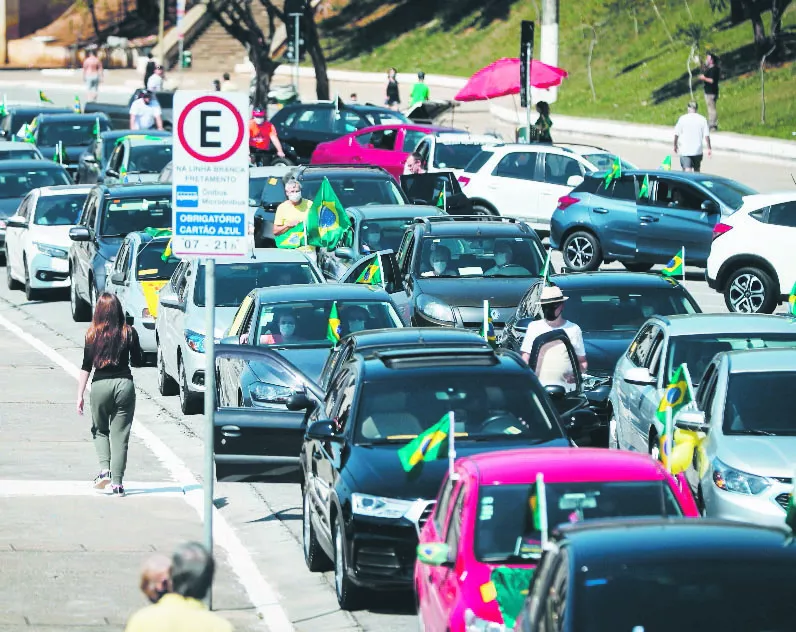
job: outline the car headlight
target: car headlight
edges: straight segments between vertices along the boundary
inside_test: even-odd
[[[288,398],[292,395],[293,391],[288,387],[262,382],[256,382],[249,387],[249,393],[252,400],[261,403],[275,403],[282,404],[287,402]]]
[[[198,353],[205,353],[205,335],[191,330],[185,330],[185,337],[186,343],[190,349]]]
[[[765,477],[755,475],[738,470],[731,467],[716,458],[713,461],[713,472],[712,476],[714,484],[719,488],[725,491],[750,495],[756,495],[761,493],[772,485],[771,480]]]
[[[63,248],[39,242],[34,241],[33,243],[40,253],[55,258],[68,259],[68,252]]]
[[[510,629],[505,626],[504,624],[485,620],[476,616],[472,610],[468,609],[464,613],[465,623],[465,628],[466,632],[509,632]]]
[[[444,302],[431,296],[424,294],[420,294],[417,299],[417,309],[434,320],[453,323],[455,320],[452,308]]]
[[[358,515],[390,519],[397,519],[402,518],[413,505],[412,501],[375,496],[357,493],[352,493],[352,499],[353,513]]]

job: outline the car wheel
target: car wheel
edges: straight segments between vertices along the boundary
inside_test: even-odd
[[[310,511],[310,499],[305,485],[303,495],[302,530],[302,539],[305,563],[311,572],[322,572],[332,569],[331,561],[321,547],[319,543],[311,520]]]
[[[565,266],[575,272],[592,271],[597,270],[602,260],[602,254],[599,242],[595,235],[586,231],[576,231],[568,236],[564,241],[562,248],[562,252]]]
[[[778,302],[778,288],[767,272],[755,267],[743,267],[732,273],[728,280],[724,294],[726,307],[732,312],[747,313],[773,313]]]
[[[484,216],[496,216],[499,214],[489,207],[483,204],[473,204],[473,215]]]
[[[353,610],[357,609],[361,601],[361,596],[362,590],[352,583],[348,575],[348,563],[345,556],[345,538],[342,526],[342,519],[338,518],[334,524],[334,578],[335,590],[339,606],[343,610]]]
[[[10,265],[6,263],[7,286],[9,290],[16,290],[21,288],[23,285],[13,278]],[[5,258],[6,262],[10,261],[6,248],[5,253]]]
[[[179,386],[180,411],[185,415],[190,415],[198,413],[197,397],[189,391],[186,372],[184,362],[180,361],[179,364],[179,373],[180,377]]]
[[[166,371],[165,363],[160,345],[158,345],[156,356],[157,374],[158,390],[161,395],[166,396],[171,396],[177,394],[178,386],[172,377]]]
[[[90,305],[78,296],[76,286],[75,280],[70,271],[70,308],[73,320],[76,322],[87,322],[91,317]]]
[[[23,258],[24,278],[25,278],[24,287],[26,298],[29,301],[33,301],[38,299],[41,294],[40,290],[35,289],[31,287],[30,271],[27,262],[25,258]]]
[[[277,157],[271,162],[271,166],[295,166],[294,162],[287,158]]]
[[[623,266],[629,271],[634,272],[647,272],[653,267],[653,263],[633,262],[623,262]]]

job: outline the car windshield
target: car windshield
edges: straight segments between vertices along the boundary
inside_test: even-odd
[[[383,301],[343,300],[318,300],[316,301],[297,301],[288,303],[264,304],[261,308],[257,327],[258,337],[255,344],[266,347],[295,347],[332,346],[329,330],[339,326],[340,336],[365,329],[397,328],[402,326],[400,319],[391,303]]]
[[[598,171],[610,171],[614,163],[619,157],[613,154],[604,152],[598,152],[600,153],[584,154],[582,157],[594,165]],[[628,171],[637,169],[636,167],[630,163],[620,159],[621,168]]]
[[[104,119],[87,118],[80,121],[60,121],[42,122],[39,126],[36,143],[39,146],[54,146],[60,141],[65,146],[89,146],[94,138],[95,121],[99,121],[101,132],[110,129],[108,121]]]
[[[478,143],[437,143],[434,155],[433,166],[442,169],[462,169],[482,150],[482,144]]]
[[[39,198],[35,211],[34,224],[39,225],[72,225],[76,224],[88,193],[77,194],[44,196]]]
[[[667,632],[675,628],[680,632],[702,632],[706,630],[718,630],[744,632],[785,632],[793,629],[792,586],[793,568],[791,559],[779,558],[773,550],[761,551],[759,560],[738,560],[720,550],[713,554],[677,555],[668,560],[624,559],[609,562],[596,559],[577,569],[574,590],[572,629],[581,632],[615,632],[620,631]],[[670,608],[652,608],[650,604],[672,604]]]
[[[40,153],[36,149],[30,148],[31,149],[9,150],[4,150],[0,151],[0,161],[7,160],[41,159],[42,157]]]
[[[172,145],[169,143],[154,145],[148,145],[132,146],[130,150],[130,158],[128,164],[128,173],[160,173],[163,169],[172,159]]]
[[[387,219],[375,221],[371,220],[362,222],[360,226],[360,246],[363,252],[374,252],[380,250],[391,250],[397,252],[404,234],[406,227],[412,225],[413,219],[405,219]]]
[[[461,373],[439,371],[415,377],[391,376],[392,379],[365,383],[357,413],[356,442],[368,444],[405,444],[441,421],[447,413],[453,412],[455,441],[515,441],[519,444],[539,443],[561,438],[560,427],[552,421],[529,375],[495,375],[489,366],[480,370]]]
[[[136,276],[139,281],[162,280],[168,280],[179,263],[180,259],[174,256],[163,257],[167,247],[170,243],[170,239],[154,239],[140,246],[139,245],[136,267]]]
[[[423,237],[421,255],[418,259],[416,272],[422,277],[540,277],[544,258],[536,241],[529,237],[489,238],[478,236],[437,237]]]
[[[726,435],[758,434],[785,435],[796,435],[796,409],[790,404],[793,398],[791,390],[796,382],[796,371],[766,371],[764,372],[743,372],[730,374],[724,411],[723,430]]]
[[[347,177],[330,177],[329,180],[332,187],[344,208],[356,206],[364,206],[370,204],[403,204],[407,203],[401,191],[393,179],[385,174],[384,178],[360,178],[355,176]],[[302,197],[313,201],[320,187],[322,180],[302,180]]]
[[[743,184],[729,179],[716,178],[710,179],[699,180],[699,184],[709,190],[728,207],[737,210],[742,206],[744,197],[750,195],[757,194],[757,191]]]
[[[143,231],[147,228],[170,228],[172,224],[172,212],[171,197],[154,196],[150,198],[113,198],[106,200],[100,231],[101,236],[125,236],[131,232]]]
[[[289,284],[314,284],[319,282],[309,263],[291,262],[263,262],[254,261],[248,262],[220,264],[216,265],[216,307],[238,307],[246,295],[254,289]],[[205,306],[205,265],[199,265],[194,293],[194,303],[199,307]]]
[[[60,185],[69,185],[71,182],[64,168],[26,168],[4,169],[0,165],[0,199],[23,198],[28,192],[35,188]]]
[[[570,482],[544,484],[549,527],[595,519],[631,517],[681,516],[682,512],[667,481]],[[495,485],[482,486],[479,493],[479,504],[475,526],[475,555],[479,561],[487,563],[520,563],[539,558],[541,534],[537,528],[539,500],[537,484]]]
[[[699,382],[704,372],[716,354],[724,351],[771,348],[796,348],[796,327],[793,333],[735,333],[729,334],[721,333],[701,335],[681,336],[674,336],[670,338],[669,346],[666,363],[666,371],[667,379],[671,378],[674,370],[682,364],[687,364],[690,374],[696,386]]]

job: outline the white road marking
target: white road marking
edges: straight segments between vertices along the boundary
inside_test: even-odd
[[[110,484],[103,490],[95,489],[91,481],[84,480],[78,481],[54,480],[0,480],[0,497],[84,496],[102,496],[111,493]],[[198,485],[194,488],[185,488],[173,481],[153,482],[140,482],[124,481],[125,491],[128,496],[147,495],[156,495],[160,497],[182,497],[191,492],[202,488]]]
[[[238,536],[220,512],[214,507],[213,524],[214,542],[227,552],[230,564],[267,629],[273,632],[293,632],[294,628],[286,612],[280,604],[276,592],[259,570]],[[195,510],[202,521],[204,511],[202,487],[184,462],[158,437],[136,417],[131,430],[158,459],[173,478],[186,492],[183,496],[188,504]],[[0,326],[31,346],[77,380],[81,369],[55,350],[4,317],[0,315]]]

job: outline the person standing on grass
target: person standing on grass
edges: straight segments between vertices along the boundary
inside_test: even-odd
[[[125,495],[123,480],[127,462],[128,447],[136,400],[135,388],[130,366],[143,366],[142,352],[137,334],[134,328],[126,324],[123,308],[115,295],[105,292],[97,300],[92,321],[85,338],[83,361],[79,376],[77,398],[77,411],[80,416],[84,414],[84,395],[90,375],[93,370],[90,404],[92,419],[91,430],[100,467],[99,473],[94,480],[94,489],[104,489],[111,483],[113,496],[121,497]]]
[[[681,116],[676,124],[674,138],[674,145],[673,149],[675,154],[679,153],[681,166],[684,172],[700,172],[701,164],[703,157],[704,146],[707,146],[707,155],[710,159],[712,153],[710,140],[708,123],[705,117],[697,113],[698,105],[693,101],[688,103],[687,113]]]
[[[422,70],[417,73],[418,80],[413,87],[410,96],[409,107],[410,109],[415,105],[428,101],[430,97],[430,93],[428,85],[424,81],[425,75]]]
[[[101,62],[97,57],[94,49],[89,49],[86,54],[86,57],[83,63],[83,79],[88,92],[87,101],[96,101],[98,94],[98,89],[103,73],[103,67]]]
[[[699,78],[704,84],[704,90],[708,116],[708,122],[710,131],[717,131],[718,125],[717,109],[716,107],[719,96],[720,70],[719,63],[719,58],[712,52],[707,52],[705,60],[705,69]]]

